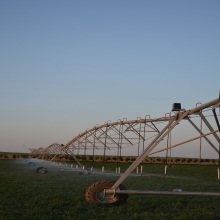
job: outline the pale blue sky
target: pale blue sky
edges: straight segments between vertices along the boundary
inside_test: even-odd
[[[6,1],[0,0],[0,85],[0,151],[25,151],[22,146],[33,147],[47,146],[54,142],[66,143],[79,133],[98,124],[102,124],[108,120],[115,121],[122,118],[135,119],[139,116],[143,117],[148,114],[154,117],[160,117],[171,110],[173,102],[181,102],[184,108],[193,108],[197,102],[206,102],[218,97],[220,86],[220,1],[211,0],[186,0],[182,1],[146,0],[131,1],[127,0],[82,0],[78,1],[36,0]]]

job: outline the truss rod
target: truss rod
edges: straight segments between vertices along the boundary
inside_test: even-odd
[[[182,119],[186,117],[189,112],[190,111],[184,111],[186,112],[182,112],[180,116],[178,112],[176,115],[176,118],[174,116],[167,125],[156,137],[149,145],[145,150],[131,165],[126,171],[118,180],[112,187],[112,189],[116,189],[127,177],[143,160],[160,142],[166,136]],[[178,119],[177,121],[176,119],[177,117]]]
[[[209,129],[210,131],[214,131],[214,130],[210,124],[204,116],[205,115],[201,114],[201,117],[204,122]],[[220,144],[220,140],[219,136],[215,133],[212,135],[215,137],[219,144]]]
[[[218,153],[219,151],[218,150],[210,140],[205,136],[204,135],[203,133],[195,124],[190,118],[187,118],[187,119],[191,124],[201,135],[201,137],[205,137],[204,138],[214,150]]]
[[[218,132],[218,130],[210,132],[206,134],[204,134],[202,135],[188,140],[174,145],[169,147],[164,148],[162,149],[149,154],[148,155],[148,156],[162,152],[168,149],[171,149],[176,147],[190,142],[200,138],[202,137],[206,137],[207,136]],[[217,153],[219,153],[219,152],[217,149]]]
[[[216,112],[215,108],[213,108],[213,111],[212,109],[216,123],[219,130],[220,132],[220,126],[218,118]]]
[[[177,189],[176,191],[152,191],[134,190],[121,190],[105,189],[105,194],[130,194],[147,195],[165,195],[182,196],[207,196],[216,197],[220,197],[220,193],[210,192],[185,192]]]

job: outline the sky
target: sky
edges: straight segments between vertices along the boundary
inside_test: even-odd
[[[0,151],[13,152],[27,152],[25,147],[32,148],[45,147],[54,142],[66,143],[81,132],[98,124],[101,125],[109,120],[113,122],[123,118],[131,120],[149,115],[153,118],[162,116],[171,111],[173,102],[180,102],[183,108],[189,109],[194,108],[197,102],[205,103],[218,97],[220,86],[220,40],[220,1],[216,0],[165,0],[79,0],[46,0],[6,0],[0,0],[0,7],[0,138]]]

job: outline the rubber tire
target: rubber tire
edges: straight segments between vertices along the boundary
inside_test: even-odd
[[[49,172],[48,171],[47,168],[43,167],[39,167],[36,169],[36,173],[41,173],[45,174]]]
[[[114,184],[113,182],[105,181],[99,181],[101,182],[97,182],[90,186],[86,191],[85,195],[86,201],[90,204],[100,205],[103,204],[110,204],[119,205],[125,203],[128,197],[128,195],[126,194],[117,194],[107,197],[104,198],[103,195],[103,190],[106,189],[110,189]],[[118,189],[122,190],[126,190],[126,189],[122,184],[120,185],[119,185]]]
[[[31,166],[35,166],[35,163],[33,162],[28,162],[28,165]]]

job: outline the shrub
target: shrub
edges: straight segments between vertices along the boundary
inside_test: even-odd
[[[88,158],[84,155],[81,156],[83,157],[81,157],[83,161],[86,161],[87,159]]]
[[[175,162],[179,162],[180,160],[180,158],[176,158],[175,161]]]
[[[115,156],[113,156],[112,159],[113,161],[117,161],[117,157]]]
[[[106,161],[111,161],[111,157],[108,156],[106,159]]]
[[[101,157],[97,156],[95,158],[96,161],[100,160],[100,158]]]
[[[191,157],[190,159],[189,157],[187,160],[187,163],[191,163],[192,161]]]
[[[122,156],[120,156],[119,159],[119,161],[123,161],[124,160]]]
[[[198,162],[198,159],[195,159],[193,160],[195,164],[196,163]]]
[[[127,161],[130,161],[130,157],[126,157],[125,160],[125,161],[129,162]]]
[[[90,162],[91,161],[95,160],[94,159],[94,158],[91,154],[89,157]]]
[[[161,162],[162,161],[160,157],[159,156],[156,160],[157,162]]]

